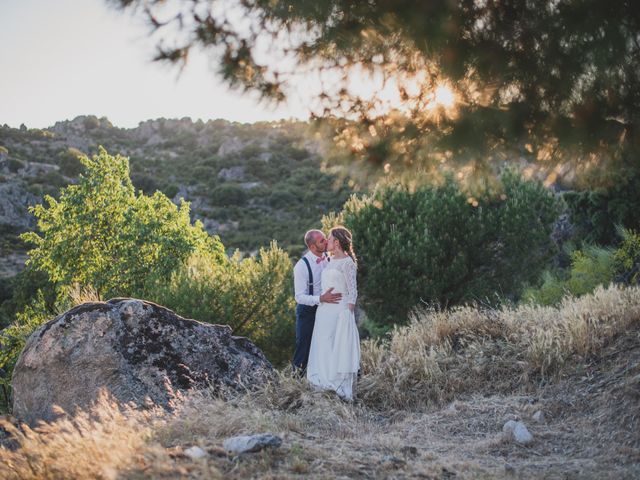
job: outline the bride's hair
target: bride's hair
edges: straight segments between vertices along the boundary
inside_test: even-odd
[[[339,242],[340,246],[352,259],[357,266],[357,259],[353,247],[352,239],[352,235],[350,231],[346,228],[342,226],[337,226],[332,228],[329,233]]]

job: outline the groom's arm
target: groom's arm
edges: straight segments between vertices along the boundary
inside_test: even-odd
[[[319,305],[321,303],[329,303],[334,304],[339,303],[343,295],[339,293],[333,293],[333,288],[329,289],[321,295],[308,295],[307,292],[308,273],[306,268],[300,260],[294,267],[294,294],[296,303],[311,306]]]
[[[300,260],[294,267],[294,294],[296,303],[311,306],[319,305],[320,301],[320,295],[308,295],[307,292],[308,273],[305,267]]]

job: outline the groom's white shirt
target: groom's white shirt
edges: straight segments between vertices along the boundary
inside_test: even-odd
[[[321,274],[328,262],[325,257],[320,263],[317,263],[317,257],[308,250],[304,256],[308,259],[311,269],[313,277],[313,287],[314,295],[307,295],[308,290],[307,286],[308,282],[308,271],[303,259],[299,260],[294,267],[294,285],[295,299],[297,303],[310,306],[319,305],[320,301],[321,287]]]

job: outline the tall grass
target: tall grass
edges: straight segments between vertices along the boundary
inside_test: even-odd
[[[394,329],[386,341],[367,340],[362,347],[362,377],[359,387],[359,395],[366,404],[380,408],[410,408],[441,404],[454,398],[457,394],[480,391],[491,392],[505,392],[530,387],[555,375],[571,360],[580,360],[597,354],[607,342],[617,335],[640,325],[640,288],[611,287],[597,287],[593,293],[579,298],[567,297],[556,307],[525,305],[494,310],[485,310],[468,306],[446,311],[425,310],[414,314],[408,326]]]
[[[44,423],[33,429],[25,425],[18,428],[11,423],[5,422],[1,424],[12,436],[19,446],[15,451],[0,448],[0,479],[49,479],[72,478],[96,478],[113,479],[118,478],[118,472],[134,467],[151,434],[150,415],[117,405],[104,394],[89,412],[80,412],[73,418],[65,417],[58,421],[50,424]]]

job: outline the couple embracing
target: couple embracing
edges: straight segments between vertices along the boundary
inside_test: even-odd
[[[293,361],[293,369],[299,374],[306,372],[306,377],[311,384],[321,389],[334,391],[344,399],[352,401],[359,367],[360,356],[359,337],[354,314],[357,292],[357,260],[353,250],[351,233],[344,226],[331,229],[328,238],[320,230],[311,230],[305,234],[304,240],[309,250],[294,266],[294,284],[296,305],[296,345]]]

